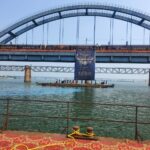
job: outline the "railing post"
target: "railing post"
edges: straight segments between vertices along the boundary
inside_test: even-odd
[[[137,125],[138,121],[138,106],[135,106],[135,112],[136,110],[135,115],[135,140],[138,140],[138,123]]]
[[[70,107],[70,103],[68,101],[67,103],[67,130],[66,135],[67,133],[66,137],[69,133],[69,118],[70,114],[69,116],[70,110],[69,112]]]
[[[5,120],[4,118],[3,126],[3,130],[7,130],[8,126],[9,112],[9,106],[10,102],[11,101],[7,100],[6,111]]]

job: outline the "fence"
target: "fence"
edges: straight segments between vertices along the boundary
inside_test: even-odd
[[[150,139],[150,107],[148,106],[129,105],[113,104],[89,103],[58,101],[31,100],[14,100],[8,99],[6,100],[0,100],[0,127],[4,130],[18,130],[31,131],[50,132],[67,134],[71,132],[71,127],[78,124],[81,128],[82,132],[85,132],[87,126],[94,127],[94,132],[99,136],[123,138],[137,139]]]

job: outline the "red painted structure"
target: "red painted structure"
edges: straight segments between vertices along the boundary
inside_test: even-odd
[[[0,134],[0,150],[67,150],[116,150],[150,150],[150,141],[142,141],[144,142],[138,141],[140,142],[127,139],[117,139],[109,138],[99,137],[99,140],[96,141],[92,140],[80,140],[68,138],[65,137],[65,135],[56,134],[44,133],[17,132],[18,131],[5,131],[1,133]]]
[[[50,45],[46,46],[40,45],[0,45],[0,52],[56,52],[61,53],[61,52],[65,53],[72,52],[74,53],[76,50],[77,49],[81,49],[79,48],[85,49],[83,48],[89,49],[94,47],[90,45],[79,45],[81,46],[73,45]],[[150,46],[144,46],[140,45],[134,46],[128,46],[115,45],[111,46],[95,46],[97,54],[98,53],[150,53]]]

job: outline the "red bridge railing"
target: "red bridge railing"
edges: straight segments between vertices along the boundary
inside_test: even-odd
[[[150,53],[150,46],[148,45],[115,45],[107,45],[95,46],[95,47],[91,45],[0,45],[0,51],[3,52],[9,51],[20,52],[75,52],[77,48],[88,49],[86,48],[90,49],[94,47],[95,48],[97,53]]]

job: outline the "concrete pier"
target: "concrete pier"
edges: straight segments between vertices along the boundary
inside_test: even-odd
[[[31,82],[31,67],[29,66],[25,66],[25,71],[24,78],[24,82],[28,83]]]

